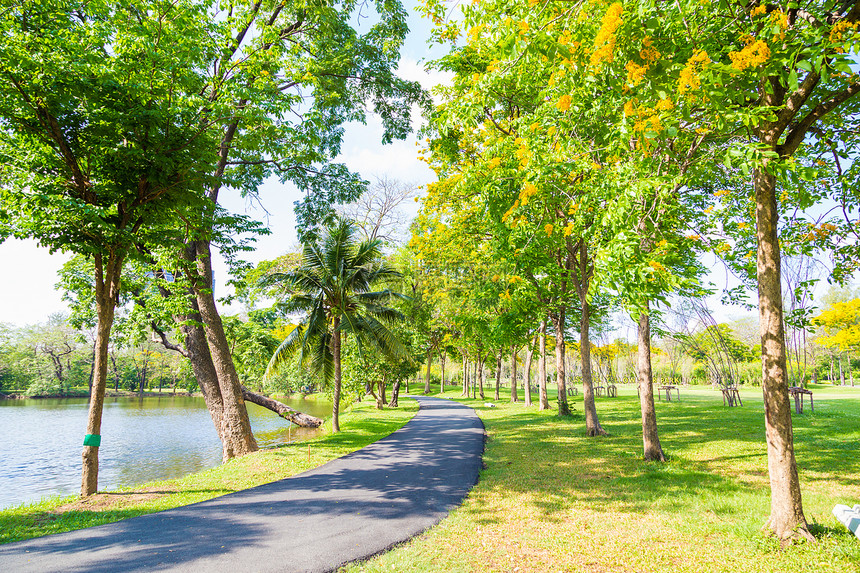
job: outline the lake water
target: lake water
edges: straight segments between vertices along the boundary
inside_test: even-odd
[[[221,444],[202,398],[165,396],[138,398],[105,398],[99,464],[99,491],[110,490],[151,481],[183,476],[221,463]],[[40,399],[36,400],[0,400],[0,508],[38,500],[47,496],[76,494],[80,491],[82,442],[85,433],[88,405],[87,399]],[[247,403],[255,437],[262,448],[316,435],[320,430],[295,427],[269,410]],[[330,416],[331,406],[324,402],[282,399],[284,403],[302,412],[320,417]]]

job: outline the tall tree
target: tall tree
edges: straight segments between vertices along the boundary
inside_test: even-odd
[[[96,492],[102,408],[106,383],[109,337],[119,294],[122,268],[126,260],[140,255],[140,245],[177,243],[182,237],[172,222],[180,218],[192,222],[204,203],[197,190],[208,182],[194,167],[212,160],[214,144],[201,130],[194,103],[186,96],[203,88],[197,73],[207,50],[189,50],[191,38],[201,33],[195,21],[167,17],[177,7],[199,16],[198,7],[186,2],[120,6],[105,2],[39,2],[8,3],[4,8],[0,80],[0,144],[3,218],[18,237],[32,237],[50,249],[76,252],[91,257],[94,264],[95,303],[98,320],[92,393],[84,445],[81,496]],[[156,50],[147,49],[158,33],[173,38]],[[163,63],[175,59],[189,64],[178,69]]]
[[[338,433],[342,378],[342,339],[344,335],[354,339],[358,356],[363,358],[364,348],[369,344],[387,356],[396,357],[406,354],[403,346],[385,324],[403,319],[402,313],[383,305],[390,299],[399,295],[388,289],[372,291],[374,283],[399,276],[398,272],[382,261],[379,240],[357,243],[354,239],[357,230],[350,222],[340,221],[325,231],[321,239],[304,244],[301,265],[293,271],[272,273],[262,279],[263,285],[276,289],[287,298],[279,305],[284,313],[302,312],[306,314],[299,324],[284,340],[271,357],[267,370],[268,376],[297,353],[303,364],[308,363],[328,381],[333,381],[333,411],[332,430]]]

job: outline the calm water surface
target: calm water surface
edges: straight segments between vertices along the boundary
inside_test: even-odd
[[[202,397],[105,398],[99,463],[99,490],[110,490],[156,480],[178,477],[218,465],[221,460],[221,445]],[[41,399],[37,400],[0,400],[0,508],[35,501],[47,496],[77,494],[80,489],[81,457],[88,407],[87,399]],[[319,431],[293,426],[270,411],[248,402],[249,413],[255,436],[261,447],[274,446],[315,434]],[[284,403],[302,412],[321,417],[329,416],[331,405],[324,402],[282,399]]]

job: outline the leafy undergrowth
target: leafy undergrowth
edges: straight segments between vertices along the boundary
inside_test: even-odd
[[[619,398],[598,397],[598,414],[609,437],[586,438],[580,395],[570,400],[576,407],[573,417],[560,419],[555,413],[497,401],[497,408],[484,407],[484,400],[459,400],[474,407],[484,421],[489,436],[480,481],[460,508],[424,535],[370,561],[345,567],[345,571],[448,571],[731,572],[840,572],[860,570],[860,542],[830,514],[835,503],[860,504],[860,388],[814,387],[815,409],[794,417],[796,447],[806,516],[818,541],[783,548],[761,531],[769,512],[769,489],[762,403],[760,389],[742,390],[743,407],[723,407],[719,393],[707,388],[681,388],[681,402],[656,403],[661,440],[669,461],[663,464],[643,462],[638,400],[635,387],[619,387]]]
[[[414,400],[401,399],[400,407],[379,412],[370,401],[356,404],[340,415],[341,432],[257,452],[198,473],[175,479],[151,483],[115,492],[105,492],[83,499],[72,497],[47,499],[38,503],[0,510],[0,544],[93,526],[189,504],[267,483],[305,471],[361,448],[388,435],[401,427],[418,412],[418,405]]]

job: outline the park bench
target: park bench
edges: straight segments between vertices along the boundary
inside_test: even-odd
[[[804,396],[808,395],[810,400],[810,410],[814,413],[814,405],[812,391],[799,387],[788,387],[789,393],[794,399],[796,413],[801,414],[803,413]]]
[[[743,405],[741,400],[737,386],[731,386],[722,389],[723,401],[724,405],[728,404],[729,407],[739,406]]]
[[[567,391],[567,395],[570,396],[578,395],[578,387],[575,385],[566,385]]]
[[[614,383],[610,383],[606,385],[607,396],[610,397],[617,397],[617,387]]]
[[[597,384],[594,388],[596,396],[601,396],[606,393],[606,388],[601,384]]]
[[[667,402],[671,402],[671,391],[675,390],[677,398],[677,401],[680,401],[680,392],[678,386],[674,385],[663,385],[658,387],[658,399],[662,401],[663,394],[665,394]]]
[[[852,532],[860,540],[860,505],[856,505],[852,508],[846,505],[840,505],[835,506],[833,511],[834,516]]]

